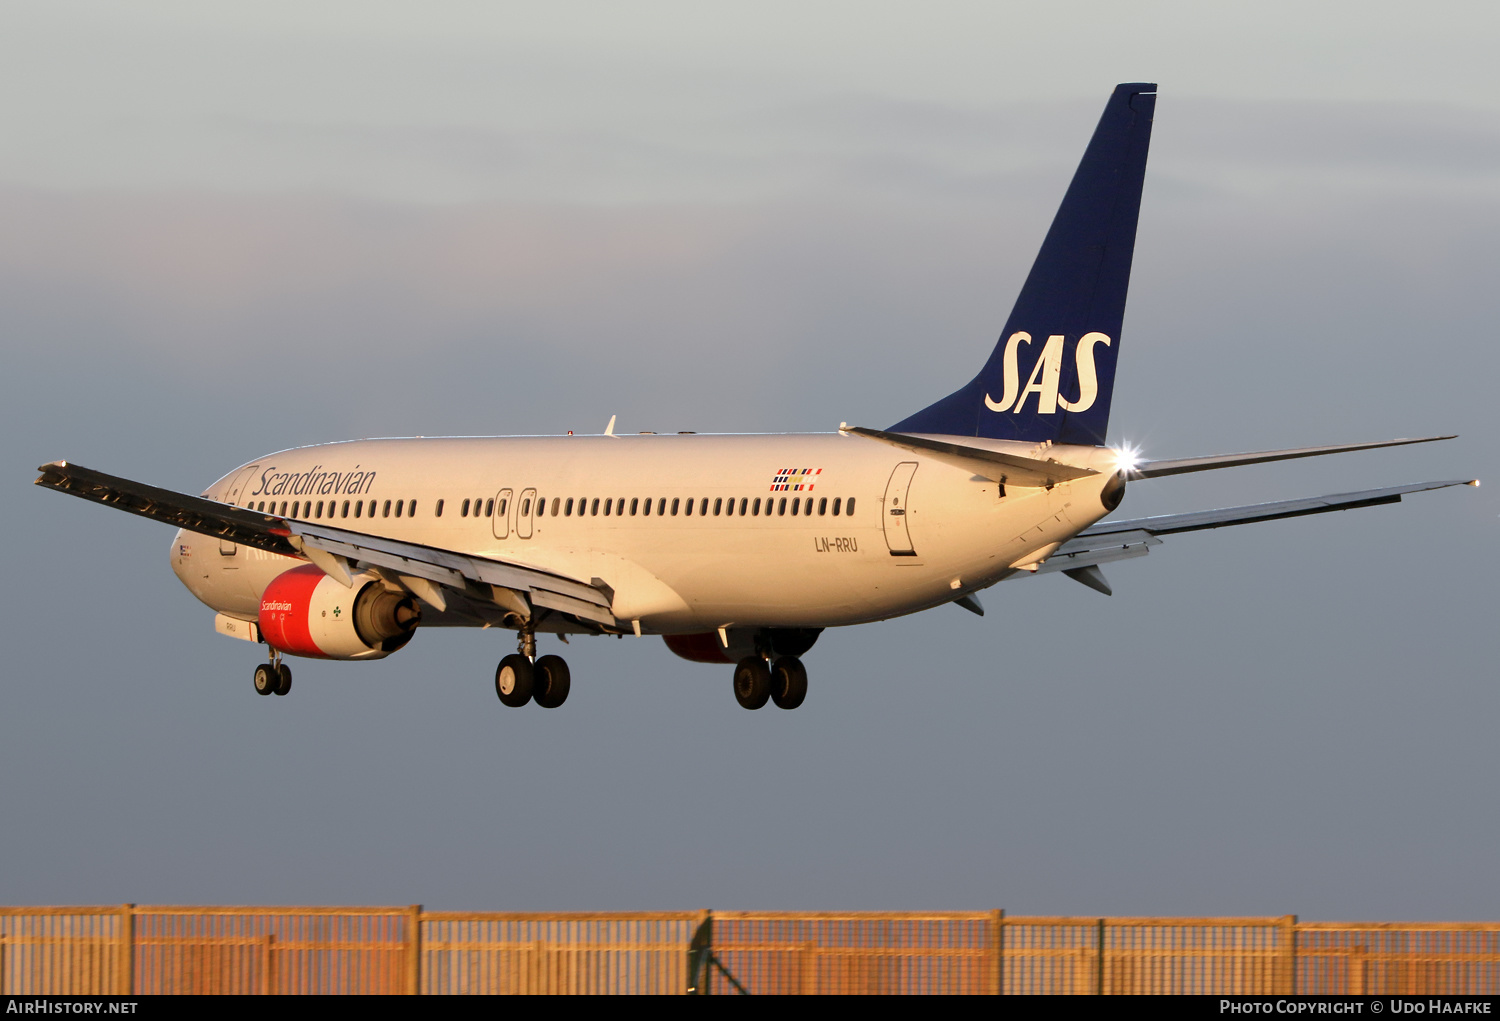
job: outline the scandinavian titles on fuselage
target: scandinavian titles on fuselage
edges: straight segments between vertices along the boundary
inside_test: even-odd
[[[271,466],[261,473],[259,487],[249,496],[312,495],[367,495],[376,478],[376,472],[372,470],[360,471],[358,465],[346,472],[324,471],[320,464],[304,472],[278,473],[276,466]]]

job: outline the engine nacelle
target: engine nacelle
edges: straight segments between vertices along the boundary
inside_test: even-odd
[[[353,587],[346,588],[314,565],[306,565],[286,571],[271,581],[260,600],[259,626],[262,639],[281,652],[297,656],[348,660],[379,659],[399,649],[409,641],[420,621],[420,611],[410,594],[389,591],[378,578],[367,574],[355,575]]]

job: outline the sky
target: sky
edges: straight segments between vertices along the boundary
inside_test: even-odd
[[[1155,458],[1455,433],[1450,442],[1132,483],[1119,514],[1135,516],[1496,473],[1496,235],[1500,228],[1500,75],[1490,52],[1500,15],[1485,3],[926,3],[385,3],[20,3],[0,18],[0,431],[4,668],[0,695],[0,903],[423,904],[444,910],[991,909],[1046,915],[1299,915],[1307,919],[1500,919],[1497,885],[1497,487],[1421,493],[1396,506],[1172,537],[1146,558],[1106,567],[1112,598],[1053,574],[988,590],[982,620],[953,607],[825,634],[807,658],[811,694],[797,712],[744,712],[732,700],[729,670],[675,660],[658,639],[577,639],[567,650],[575,685],[564,710],[503,710],[492,694],[493,665],[513,644],[495,632],[426,633],[377,664],[295,662],[292,696],[262,700],[250,685],[258,649],[225,638],[167,568],[170,529],[32,487],[36,465],[58,458],[190,493],[261,453],[354,436],[599,432],[614,414],[621,430],[830,431],[842,421],[883,428],[965,383],[988,354],[1105,99],[1117,81],[1157,81],[1160,93],[1109,434]]]

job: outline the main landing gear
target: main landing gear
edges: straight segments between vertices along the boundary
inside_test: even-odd
[[[254,685],[257,693],[264,696],[274,694],[283,696],[289,693],[292,683],[292,675],[288,666],[282,662],[281,653],[273,647],[270,652],[270,662],[258,665],[254,673]]]
[[[502,658],[496,670],[495,687],[498,698],[506,707],[520,707],[531,701],[544,708],[558,708],[565,702],[570,690],[570,671],[564,659],[555,655],[535,656],[535,633],[523,632],[520,637],[520,652]]]
[[[782,656],[769,664],[763,656],[756,655],[744,658],[737,665],[734,672],[733,686],[736,699],[743,708],[755,710],[763,707],[768,700],[783,709],[795,709],[803,703],[807,692],[807,672],[800,659],[794,656]]]

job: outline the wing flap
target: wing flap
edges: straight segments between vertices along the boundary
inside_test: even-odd
[[[609,595],[594,586],[535,568],[347,530],[293,521],[286,524],[303,542],[356,563],[365,563],[423,579],[466,593],[466,582],[508,589],[529,596],[533,603],[611,626],[615,624]]]

